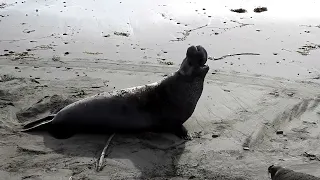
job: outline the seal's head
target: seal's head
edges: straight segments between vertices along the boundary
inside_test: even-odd
[[[200,76],[204,78],[207,73],[209,70],[209,66],[205,65],[205,64],[207,61],[207,52],[202,46],[198,45],[199,46],[191,46],[187,49],[186,56],[181,65],[179,71],[179,73],[185,76],[197,77]]]
[[[277,172],[281,169],[283,168],[280,166],[279,166],[272,165],[268,167],[268,173],[272,174],[271,175],[271,178],[273,178]]]

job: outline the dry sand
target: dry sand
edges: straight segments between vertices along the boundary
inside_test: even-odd
[[[0,134],[0,179],[12,180],[17,179],[53,180],[82,179],[100,180],[105,179],[255,179],[263,180],[268,178],[267,169],[270,164],[279,164],[298,171],[320,176],[320,143],[319,139],[320,95],[320,65],[319,61],[320,49],[319,2],[310,0],[302,1],[248,1],[223,0],[214,2],[208,1],[141,1],[120,0],[104,1],[100,0],[90,1],[19,1],[5,0],[0,2]],[[25,134],[14,131],[21,124],[53,113],[72,101],[95,93],[145,84],[156,81],[177,70],[185,55],[185,51],[190,44],[194,45],[201,44],[206,48],[210,56],[208,63],[211,68],[207,77],[203,93],[193,116],[185,123],[194,139],[173,149],[161,150],[165,147],[180,142],[175,136],[167,134],[116,135],[112,142],[102,172],[94,172],[95,164],[108,137],[95,135],[89,136],[79,135],[67,140],[57,140],[44,133]],[[266,6],[269,11],[258,13],[252,11],[259,6]],[[237,13],[229,10],[240,8],[246,9],[247,13]],[[237,56],[231,54],[242,54]]]

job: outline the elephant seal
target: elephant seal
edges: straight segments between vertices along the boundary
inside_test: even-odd
[[[109,92],[103,92],[80,100],[70,104],[63,108],[57,113],[24,125],[21,131],[26,132],[41,130],[48,131],[55,139],[67,139],[78,133],[127,133],[147,131],[152,132],[167,132],[172,133],[183,139],[190,139],[187,131],[183,124],[193,113],[203,90],[205,76],[209,70],[209,66],[205,65],[207,61],[207,51],[201,45],[188,47],[185,57],[179,69],[169,76],[160,81],[146,85],[117,90]]]
[[[272,165],[268,167],[268,171],[271,175],[271,179],[274,180],[320,180],[320,178],[318,177],[312,176],[312,175],[300,172],[296,172],[290,169],[289,169],[279,166]]]

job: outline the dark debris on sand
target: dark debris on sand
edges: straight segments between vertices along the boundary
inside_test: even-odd
[[[267,7],[258,7],[254,9],[254,12],[259,13],[263,12],[268,10]]]
[[[6,7],[6,3],[0,3],[0,8],[5,8]]]
[[[230,11],[238,13],[246,13],[247,11],[248,10],[241,8],[237,8],[239,9],[231,9]]]
[[[129,37],[131,35],[129,33],[119,32],[114,32],[114,35],[121,36]]]

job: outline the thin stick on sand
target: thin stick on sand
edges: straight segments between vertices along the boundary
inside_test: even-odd
[[[115,134],[114,132],[108,139],[107,142],[104,147],[100,157],[98,161],[97,160],[96,171],[98,172],[102,170],[102,166],[105,154],[108,147],[111,141]]]

